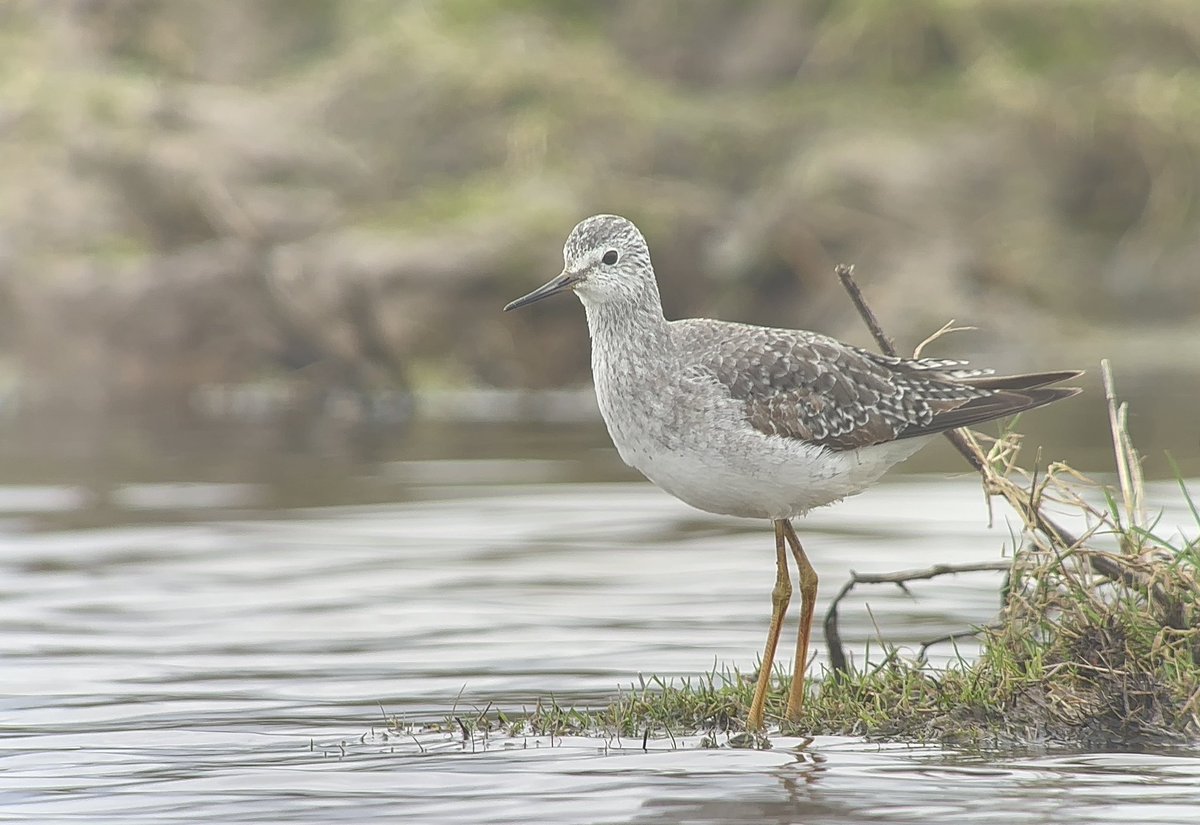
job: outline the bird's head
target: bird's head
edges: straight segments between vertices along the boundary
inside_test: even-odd
[[[506,311],[532,303],[571,288],[586,306],[617,302],[639,303],[648,289],[656,295],[657,291],[647,245],[641,233],[631,221],[617,215],[596,215],[583,220],[570,233],[563,250],[564,268],[559,275],[537,289],[507,305]]]

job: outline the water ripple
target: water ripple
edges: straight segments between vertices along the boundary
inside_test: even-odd
[[[552,693],[562,701],[601,701],[642,674],[695,675],[719,663],[752,668],[764,632],[774,571],[769,527],[705,516],[640,483],[543,483],[560,465],[546,461],[517,485],[478,487],[479,472],[505,475],[493,465],[396,465],[416,485],[408,504],[257,511],[234,517],[265,494],[256,485],[123,486],[118,497],[131,509],[215,508],[198,521],[35,532],[10,522],[0,557],[0,631],[5,639],[0,683],[5,735],[0,740],[1,817],[31,821],[361,821],[377,816],[416,822],[1001,822],[1192,821],[1200,799],[1200,759],[1194,754],[1105,754],[1004,758],[870,744],[849,739],[777,740],[773,751],[702,750],[693,739],[641,742],[526,739],[463,743],[454,733],[386,734],[382,715],[433,721],[457,708],[520,707]],[[806,545],[828,593],[854,568],[863,571],[998,558],[1010,536],[1004,525],[989,531],[979,486],[969,480],[907,479],[817,514],[803,525]],[[896,589],[868,589],[844,608],[844,639],[860,651],[877,633],[863,603],[893,643],[908,644],[990,619],[998,601],[996,577],[982,573],[919,584],[911,597]],[[89,505],[71,488],[0,490],[0,512],[17,514]]]

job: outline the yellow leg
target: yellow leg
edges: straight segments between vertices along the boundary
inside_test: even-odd
[[[772,617],[756,686],[747,721],[748,730],[757,731],[763,728],[766,697],[773,669],[773,663],[784,616],[791,597],[792,587],[787,565],[785,536],[783,531],[787,521],[777,520],[774,523],[777,559],[777,574],[774,588],[772,592]]]
[[[803,708],[805,673],[807,665],[811,628],[818,588],[818,575],[808,560],[791,522],[786,520],[781,522],[776,522],[777,528],[781,524],[798,566],[800,591],[802,600],[802,608],[801,621],[797,644],[793,678],[789,694],[786,712],[787,720],[794,722],[799,720]]]

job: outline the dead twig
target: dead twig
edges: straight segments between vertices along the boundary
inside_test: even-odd
[[[881,350],[885,354],[896,358],[897,352],[893,341],[882,329],[877,318],[866,302],[860,289],[853,278],[853,266],[840,264],[834,270]],[[986,457],[978,445],[967,438],[964,430],[951,430],[943,434],[973,468],[982,475],[989,489],[998,477],[988,464]],[[1019,511],[1027,513],[1031,516],[1032,525],[1049,536],[1057,543],[1065,547],[1075,547],[1080,540],[1072,533],[1056,523],[1042,512],[1040,508],[1032,507],[1022,491],[1016,504]],[[1118,570],[1098,571],[1106,575],[1120,575]]]
[[[927,656],[928,650],[932,647],[939,644],[956,642],[960,639],[972,638],[978,635],[982,629],[970,629],[972,630],[958,631],[942,635],[922,642],[918,650],[916,657],[918,661],[925,661]]]
[[[938,330],[931,334],[919,344],[915,348],[913,358],[920,358],[925,347],[945,336],[953,332],[970,331],[978,328],[971,326],[954,326],[954,319],[951,319]]]
[[[894,341],[883,330],[853,277],[854,265],[838,264],[835,268],[835,272],[877,343],[881,351],[890,356],[896,356],[896,351]]]
[[[1007,572],[1012,565],[1007,560],[962,564],[938,564],[927,568],[885,573],[859,573],[851,570],[851,576],[835,596],[826,612],[823,629],[830,656],[831,665],[835,673],[848,673],[848,663],[838,628],[838,605],[858,584],[894,584],[908,593],[907,583],[914,581],[925,580],[940,576],[962,573],[990,571]]]
[[[1015,465],[1015,446],[1002,439],[996,441],[990,453],[985,453],[975,435],[966,429],[946,431],[945,436],[981,476],[987,493],[1004,497],[1023,518],[1028,528],[1041,533],[1049,540],[1050,548],[1060,556],[1078,551],[1096,573],[1133,589],[1146,592],[1167,616],[1167,624],[1176,629],[1185,629],[1186,625],[1178,604],[1139,569],[1128,547],[1123,547],[1126,557],[1084,549],[1083,542],[1094,530],[1081,537],[1061,526],[1043,512],[1045,481],[1040,489],[1035,481],[1027,491],[1006,476]],[[1109,366],[1104,362],[1102,367],[1125,508],[1132,527],[1138,527],[1144,518],[1142,514],[1140,464],[1126,434],[1124,409],[1116,406]],[[835,272],[882,352],[890,357],[898,357],[894,342],[883,330],[853,277],[853,266],[842,264],[835,267]],[[836,616],[834,612],[832,630],[837,641]],[[835,655],[831,647],[831,655],[836,668],[840,653]],[[832,625],[827,615],[826,634]]]

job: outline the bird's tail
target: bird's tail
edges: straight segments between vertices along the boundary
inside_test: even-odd
[[[964,379],[960,382],[980,389],[1020,391],[1044,387],[1075,378],[1083,374],[1082,370],[1063,370],[1059,371],[1000,376],[983,376]],[[1068,397],[1079,392],[1079,389],[1073,389],[1060,397]]]

